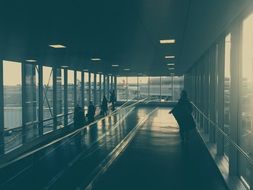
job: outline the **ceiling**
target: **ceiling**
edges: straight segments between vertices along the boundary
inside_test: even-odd
[[[123,75],[135,75],[139,74],[148,75],[168,75],[171,71],[168,70],[167,63],[171,62],[175,63],[175,74],[180,75],[186,72],[187,70],[221,33],[226,25],[233,20],[235,16],[239,13],[250,0],[138,0],[70,0],[43,0],[39,1],[29,0],[25,1],[15,0],[2,0],[0,3],[1,10],[0,15],[0,55],[2,59],[23,61],[27,59],[35,59],[40,63],[44,65],[52,65],[67,66],[79,69],[88,69],[91,71]],[[176,39],[176,44],[160,44],[159,39]],[[68,48],[63,49],[54,49],[49,47],[49,44],[62,44]],[[177,58],[170,60],[163,58],[167,55],[173,55]],[[90,60],[93,57],[99,57],[102,61],[95,62]],[[119,65],[119,67],[112,67],[113,63]],[[124,68],[130,68],[130,71],[125,71]]]

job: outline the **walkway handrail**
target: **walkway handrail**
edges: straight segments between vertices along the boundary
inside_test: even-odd
[[[194,107],[203,117],[215,127],[219,133],[223,135],[226,140],[233,145],[235,149],[243,155],[250,164],[253,164],[253,160],[248,153],[243,150],[236,142],[232,139],[220,128],[218,124],[213,121],[204,113],[192,102],[191,102]]]
[[[147,99],[143,99],[121,108],[114,111],[110,114],[99,119],[89,124],[77,129],[74,131],[65,135],[64,136],[57,139],[40,147],[30,151],[8,162],[1,165],[0,164],[0,169],[5,167],[20,160],[29,156],[54,144],[67,138],[67,137],[74,136],[84,129],[88,128],[89,127],[93,127],[91,126],[103,120],[106,118],[114,115],[123,110],[127,108],[133,107],[139,103],[142,102],[143,102]]]

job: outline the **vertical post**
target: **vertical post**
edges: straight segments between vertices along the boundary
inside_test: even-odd
[[[88,99],[90,103],[91,99],[91,74],[89,71],[88,76],[88,92],[89,94],[88,95]]]
[[[137,76],[137,100],[141,99],[140,98],[139,93],[140,93],[139,84],[139,76]]]
[[[117,101],[117,78],[118,77],[114,76],[114,90],[116,99]]]
[[[150,77],[148,77],[148,99],[150,100],[151,99],[150,96]]]
[[[106,88],[107,92],[107,96],[109,100],[110,95],[109,82],[109,75],[107,75],[107,90]]]
[[[68,114],[67,116],[68,112],[68,70],[66,69],[64,69],[64,126],[67,126],[68,124]]]
[[[1,58],[0,67],[0,155],[3,155],[4,153],[4,98],[3,89],[4,91],[3,86],[3,62]]]
[[[161,76],[159,77],[160,81],[160,90],[159,88],[160,92],[160,101],[161,103],[162,95],[162,83]]]
[[[25,144],[26,142],[26,125],[27,117],[26,100],[27,95],[26,88],[27,90],[26,85],[26,65],[25,63],[21,63],[22,69],[22,74],[21,72],[22,78],[22,82],[21,80],[22,88],[22,143]]]
[[[102,75],[100,73],[99,76],[99,102],[101,105],[102,95],[102,81],[101,83],[102,79]]]
[[[171,82],[172,96],[172,101],[174,101],[175,100],[174,95],[174,76],[175,75],[171,74]]]
[[[84,79],[85,81],[84,77],[84,73],[82,70],[81,75],[81,105],[80,105],[83,110],[85,105],[84,101],[85,97],[84,90],[85,90],[84,85],[85,82]]]
[[[76,106],[77,102],[77,73],[75,69],[74,71],[74,108]]]
[[[52,68],[53,72],[52,71],[53,77],[52,75],[53,79],[53,130],[56,130],[57,128],[57,69],[54,65]]]
[[[94,80],[93,88],[93,92],[94,102],[94,106],[96,106],[98,104],[97,99],[97,75],[95,72],[93,76],[94,78],[93,82]]]
[[[218,127],[222,129],[223,131],[224,127],[224,81],[225,75],[224,77],[225,68],[224,70],[225,64],[225,42],[224,38],[219,42],[218,47],[218,71],[217,69],[218,75],[218,104]],[[221,133],[217,133],[217,155],[221,156],[222,155],[224,154],[224,138],[222,134]]]
[[[43,67],[40,63],[38,66],[38,80],[39,78],[38,85],[38,92],[39,96],[38,94],[39,99],[38,112],[38,118],[39,126],[38,124],[39,130],[39,135],[42,136],[43,134]]]
[[[231,36],[231,68],[230,66],[231,72],[231,90],[230,103],[231,107],[230,112],[231,113],[230,136],[234,141],[234,142],[238,142],[238,129],[239,117],[240,109],[241,109],[239,105],[240,91],[241,90],[239,87],[242,81],[241,80],[241,31],[242,29],[241,22],[237,22],[232,29]],[[230,175],[237,175],[238,173],[238,153],[236,149],[231,145],[230,145],[229,166],[229,171]]]

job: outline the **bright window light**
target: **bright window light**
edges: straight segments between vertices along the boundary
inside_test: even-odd
[[[173,44],[177,41],[174,39],[163,39],[165,40],[160,40],[160,44]]]
[[[49,45],[50,47],[58,49],[62,48],[66,48],[66,46],[59,44],[53,44]]]
[[[165,59],[171,59],[175,58],[175,56],[165,56]]]
[[[33,63],[38,61],[33,59],[29,59],[25,61],[28,62]]]

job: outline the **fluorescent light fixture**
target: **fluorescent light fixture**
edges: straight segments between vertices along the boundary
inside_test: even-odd
[[[174,70],[174,68],[168,68],[168,70]]]
[[[174,63],[169,63],[166,65],[170,66],[174,66],[176,64]]]
[[[98,74],[102,74],[102,72],[97,72]]]
[[[130,71],[130,69],[128,68],[123,69],[126,71]]]
[[[110,73],[107,75],[111,76],[113,74]]]
[[[112,67],[119,67],[119,65],[115,64],[116,65],[112,65]]]
[[[63,68],[68,68],[68,66],[64,65],[65,66],[60,66]]]
[[[32,63],[37,62],[37,60],[31,59],[27,59],[26,62],[28,62]]]
[[[84,69],[82,70],[88,72],[88,69]]]
[[[59,49],[64,48],[66,48],[66,46],[59,44],[50,44],[49,46],[53,48]]]
[[[160,44],[173,44],[177,41],[174,39],[163,39],[165,40],[160,40]]]
[[[92,61],[101,61],[101,59],[99,58],[91,58]]]
[[[165,59],[171,59],[175,58],[175,56],[165,56]]]

